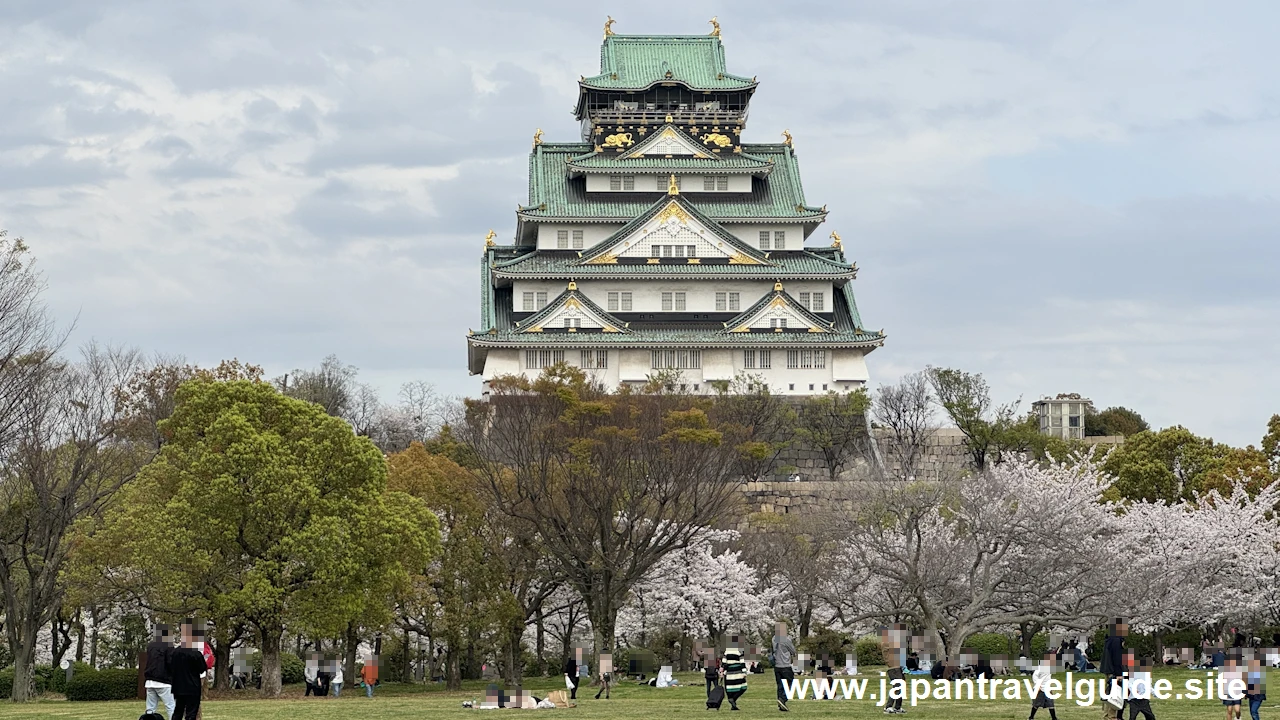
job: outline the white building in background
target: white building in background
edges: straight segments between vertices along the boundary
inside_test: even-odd
[[[1045,397],[1033,403],[1032,408],[1039,420],[1040,433],[1053,437],[1064,439],[1083,439],[1085,435],[1085,418],[1093,409],[1092,401],[1075,393],[1059,394],[1055,398]]]
[[[805,245],[828,212],[805,201],[790,133],[782,143],[742,143],[755,79],[728,73],[719,34],[692,36],[632,36],[606,33],[601,52],[601,74],[582,78],[576,114],[582,128],[581,142],[544,143],[538,130],[529,162],[529,200],[518,207],[516,232],[509,244],[498,244],[491,230],[482,261],[481,327],[468,335],[469,370],[487,380],[509,374],[537,375],[547,366],[561,361],[587,370],[610,388],[643,383],[656,372],[677,371],[686,390],[709,393],[712,384],[744,373],[757,376],[776,393],[801,395],[857,389],[869,380],[864,356],[884,343],[884,333],[865,329],[852,293],[858,267],[848,261],[837,233],[825,247]]]

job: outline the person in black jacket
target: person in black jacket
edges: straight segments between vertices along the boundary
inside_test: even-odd
[[[1106,676],[1106,685],[1109,694],[1115,692],[1115,685],[1125,672],[1124,655],[1124,639],[1128,633],[1128,626],[1123,618],[1117,618],[1115,622],[1111,625],[1109,635],[1104,644],[1101,670]],[[1104,705],[1105,717],[1120,718],[1124,708],[1116,709],[1108,703]]]
[[[182,629],[182,645],[171,653],[169,665],[169,672],[176,704],[171,720],[196,720],[200,707],[203,674],[207,668],[204,655],[195,648],[196,637],[191,624],[183,624]]]
[[[155,714],[161,701],[165,706],[170,720],[174,719],[175,703],[172,691],[169,670],[169,661],[174,648],[173,640],[167,625],[157,624],[153,641],[147,645],[144,673],[146,696],[146,713]]]
[[[583,653],[582,648],[575,648],[572,655],[567,656],[563,668],[563,672],[566,677],[566,683],[569,687],[571,700],[576,700],[576,692],[580,684],[579,667]]]

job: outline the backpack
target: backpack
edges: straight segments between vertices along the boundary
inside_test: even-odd
[[[715,684],[707,695],[706,706],[708,710],[719,710],[723,702],[725,694],[725,689],[719,684]]]
[[[164,720],[164,717],[158,713],[145,713],[140,716],[139,720]]]

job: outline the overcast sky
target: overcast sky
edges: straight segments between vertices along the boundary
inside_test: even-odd
[[[832,209],[816,240],[837,229],[861,269],[856,292],[866,325],[886,330],[888,342],[868,358],[874,385],[929,364],[982,372],[1000,401],[1068,391],[1137,409],[1155,426],[1179,424],[1234,444],[1258,443],[1269,415],[1280,411],[1280,74],[1280,2],[1041,2],[906,0],[831,3],[715,2],[698,6],[535,2],[504,3],[55,0],[5,0],[0,13],[0,226],[27,238],[49,280],[48,300],[64,323],[76,319],[75,343],[95,339],[184,356],[204,365],[235,356],[279,373],[336,354],[391,396],[402,381],[426,378],[451,395],[477,394],[480,383],[466,373],[465,334],[478,323],[479,255],[487,229],[511,237],[516,203],[526,200],[526,155],[536,126],[552,141],[578,139],[571,111],[579,75],[596,73],[604,13],[613,13],[618,33],[706,33],[711,14],[720,16],[730,71],[760,79],[744,139],[774,142],[785,127],[794,134],[809,202]]]

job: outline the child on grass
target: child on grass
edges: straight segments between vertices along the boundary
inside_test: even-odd
[[[1046,694],[1044,687],[1051,677],[1057,659],[1052,651],[1045,654],[1043,658],[1033,671],[1032,681],[1034,686],[1038,690],[1031,707],[1029,718],[1033,720],[1038,709],[1043,708],[1048,709],[1051,720],[1057,720],[1055,705],[1053,699]]]

